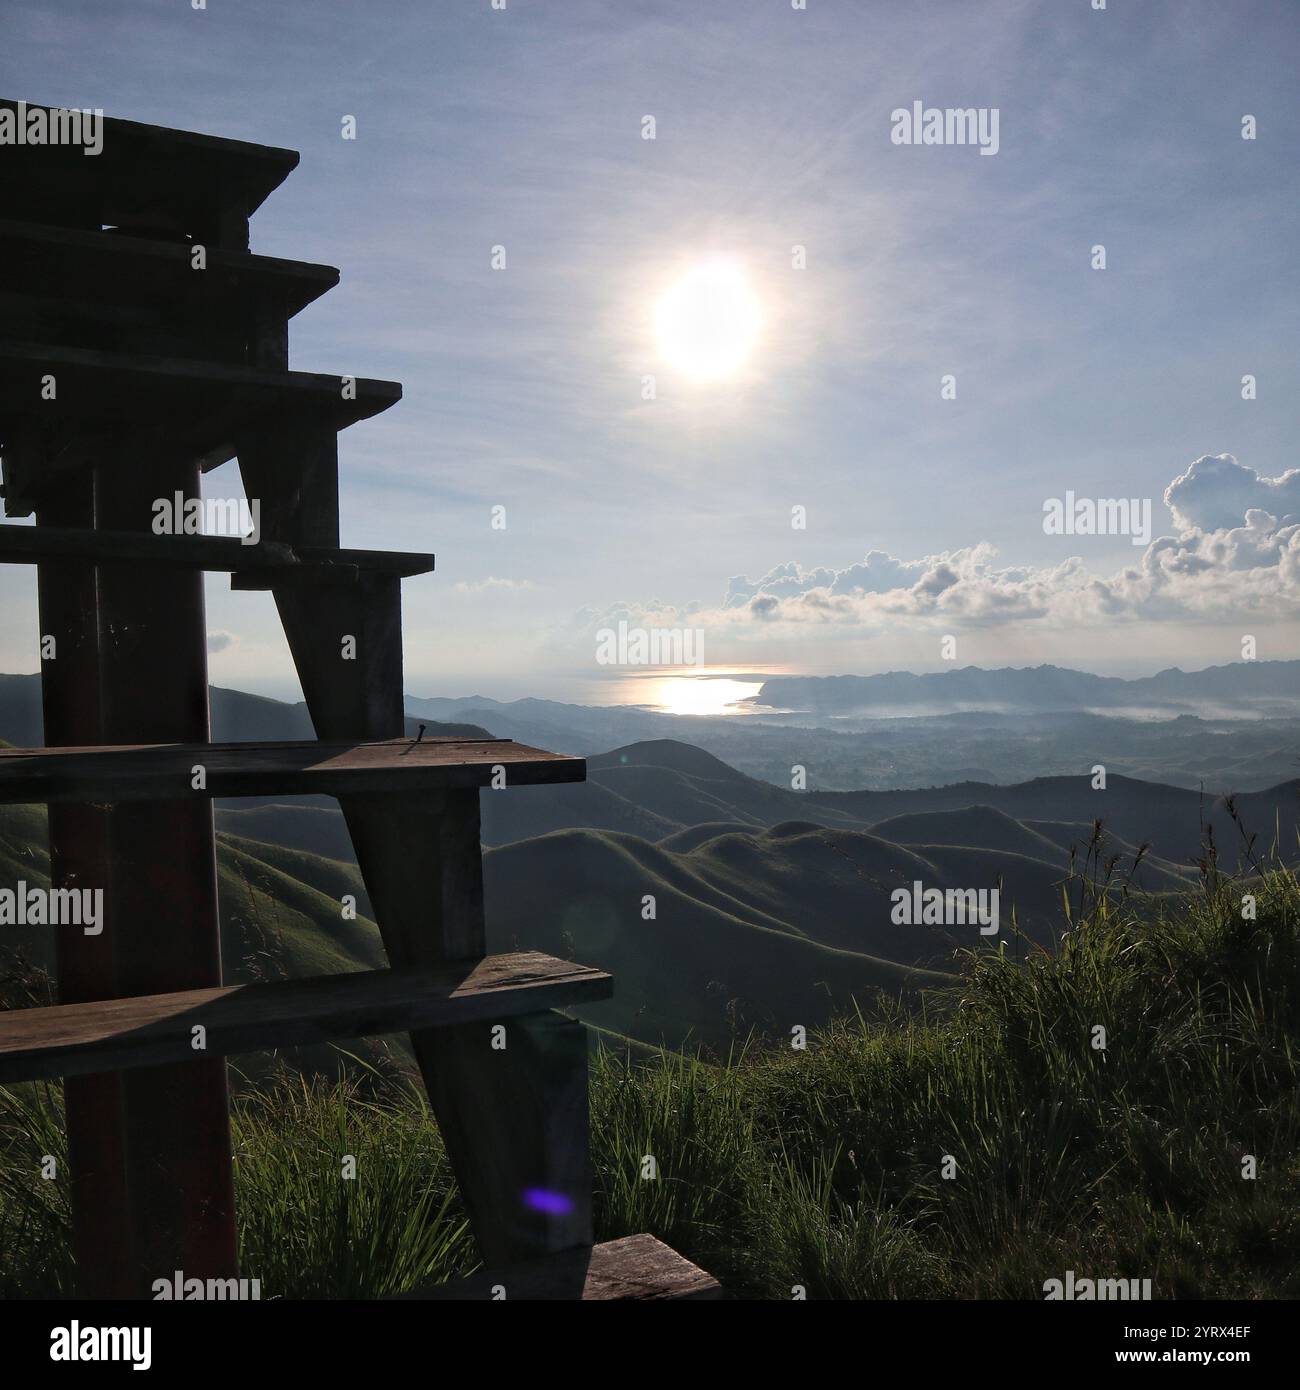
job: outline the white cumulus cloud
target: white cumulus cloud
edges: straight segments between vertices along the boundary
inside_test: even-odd
[[[770,629],[775,625],[842,624],[878,632],[893,623],[980,626],[1033,622],[1080,626],[1119,619],[1226,620],[1250,614],[1284,619],[1300,605],[1300,469],[1269,479],[1223,455],[1200,457],[1165,490],[1178,533],[1154,538],[1134,564],[1110,574],[1093,574],[1076,555],[1051,566],[1006,565],[987,543],[910,559],[874,550],[847,568],[805,568],[793,560],[777,565],[756,579],[732,576],[718,605],[621,602],[602,611],[586,609],[575,616],[574,630],[625,621],[650,627],[689,625],[715,630]]]
[[[1289,521],[1300,521],[1300,469],[1290,469],[1277,477],[1267,477],[1240,463],[1230,454],[1200,456],[1186,471],[1171,482],[1164,493],[1164,501],[1171,511],[1176,525],[1185,530],[1197,529],[1205,531],[1234,528],[1253,508],[1269,513],[1285,524]]]

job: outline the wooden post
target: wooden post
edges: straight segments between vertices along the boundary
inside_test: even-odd
[[[134,1293],[121,1075],[110,1073],[69,1078],[64,1084],[73,1238],[79,1291],[90,1298],[125,1298]],[[53,654],[41,661],[44,744],[54,746],[102,742],[97,585],[94,565],[62,563],[38,566],[40,640],[53,639]],[[81,804],[55,804],[48,808],[52,884],[64,888],[109,888],[108,812],[102,808]],[[60,1003],[78,1003],[117,995],[113,933],[106,930],[92,937],[76,926],[63,926],[56,933],[56,973]],[[38,510],[38,524],[91,528],[94,517],[92,477],[81,473],[43,501]]]
[[[135,1271],[144,1294],[153,1280],[179,1269],[188,1277],[233,1277],[238,1269],[225,1061],[218,1059],[191,1067],[171,1066],[125,1075],[123,1093],[132,1217],[137,1241]],[[117,988],[124,996],[221,984],[220,942],[212,801],[197,799],[119,806],[112,814],[111,850],[116,871],[106,909],[107,930],[115,932]],[[207,741],[210,737],[203,582],[200,572],[177,569],[164,584],[134,565],[101,565],[99,575],[104,729],[106,742]],[[96,470],[96,523],[105,529],[148,530],[152,521],[152,502],[181,488],[187,498],[200,495],[198,464],[134,459],[127,465]]]
[[[80,1278],[87,1293],[148,1297],[152,1281],[180,1269],[189,1277],[230,1277],[238,1273],[225,1063],[217,1061],[71,1082],[68,1092]],[[135,804],[106,811],[77,807],[51,815],[51,832],[58,871],[106,891],[102,935],[95,939],[64,936],[59,954],[63,997],[121,997],[221,983],[212,804],[203,797],[190,801]],[[103,742],[207,741],[209,732],[202,576],[179,568],[166,581],[130,565],[42,567],[42,625],[59,624],[70,636],[68,669],[47,662],[47,707],[57,727],[46,737],[86,739],[92,712]],[[198,465],[133,459],[128,466],[99,466],[94,474],[93,524],[106,529],[148,531],[154,498],[198,494]],[[87,524],[83,494],[78,522]]]

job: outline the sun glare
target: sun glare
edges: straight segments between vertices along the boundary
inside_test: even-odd
[[[698,381],[720,381],[732,376],[747,362],[758,335],[761,316],[758,302],[743,268],[733,261],[715,260],[695,266],[663,294],[656,308],[656,330],[660,354],[674,367]]]
[[[658,675],[630,678],[624,690],[630,703],[643,705],[659,713],[678,715],[726,716],[745,714],[749,709],[742,702],[758,694],[763,682],[691,675]]]

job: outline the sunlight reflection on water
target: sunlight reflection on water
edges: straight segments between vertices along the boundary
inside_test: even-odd
[[[717,677],[683,676],[646,676],[628,678],[621,693],[627,702],[648,706],[658,712],[681,715],[733,715],[749,713],[748,709],[736,703],[759,693],[762,683]]]

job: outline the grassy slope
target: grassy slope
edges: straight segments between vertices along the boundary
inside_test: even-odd
[[[1013,922],[1033,941],[1055,940],[1063,854],[1053,863],[1002,850],[948,845],[899,845],[863,832],[791,823],[738,830],[714,827],[697,841],[679,833],[655,844],[634,836],[583,829],[559,831],[488,852],[486,866],[489,937],[494,949],[537,948],[607,968],[617,977],[616,998],[582,1012],[592,1022],[646,1043],[678,1045],[687,1037],[717,1050],[751,1028],[787,1034],[793,1025],[814,1026],[882,989],[891,994],[935,985],[950,968],[952,949],[981,943],[975,926],[940,928],[892,923],[890,894],[915,882],[1000,887],[1003,938]],[[297,848],[222,832],[217,841],[225,974],[230,981],[280,978],[380,967],[385,960],[356,866]],[[26,847],[44,842],[41,810],[0,810],[0,882],[44,882],[44,854]],[[265,806],[222,821],[281,834],[284,813],[319,824],[327,819],[313,808]],[[11,933],[4,944],[22,948],[38,966],[51,966],[49,932],[36,928]],[[1018,843],[1033,836],[1011,822],[984,837]],[[339,906],[347,893],[356,897],[360,915],[348,921]],[[642,917],[645,896],[655,898],[654,920]],[[934,822],[925,816],[911,823],[924,829]]]
[[[19,880],[43,889],[49,887],[49,865],[44,806],[0,806],[0,886],[14,886]],[[6,932],[14,932],[16,928],[6,928]]]
[[[990,952],[971,961],[956,1008],[928,1021],[900,1016],[832,1023],[799,1052],[784,1044],[714,1065],[670,1055],[642,1061],[604,1053],[592,1071],[592,1126],[600,1237],[651,1230],[721,1276],[736,1293],[787,1300],[799,1286],[812,1298],[1042,1298],[1044,1280],[1064,1276],[1151,1278],[1155,1298],[1300,1296],[1300,886],[1289,871],[1257,887],[1258,921],[1242,920],[1240,883],[1173,905],[1158,919],[1130,905],[1076,922],[1062,952],[1020,965]],[[244,1273],[262,1279],[264,1296],[373,1296],[463,1272],[476,1258],[441,1146],[420,1097],[398,1087],[367,1101],[350,1084],[305,1086],[300,1080],[239,1101],[235,1126]],[[35,1295],[69,1288],[66,1183],[38,1178],[42,1154],[64,1155],[56,1087],[0,1095],[0,1294]],[[339,1180],[340,1154],[358,1155],[358,1181]],[[657,1158],[657,1179],[641,1178],[644,1155]],[[1104,1051],[1091,1045],[1098,1022],[1108,1030]],[[1254,1156],[1258,1176],[1243,1178],[1243,1155]]]
[[[1239,836],[1225,797],[1202,797],[1197,791],[1111,775],[1104,790],[1093,790],[1089,776],[1040,778],[1010,786],[966,783],[903,791],[809,792],[803,815],[820,820],[830,813],[858,817],[873,825],[883,817],[962,810],[973,805],[988,805],[1021,822],[1063,822],[1085,826],[1102,819],[1109,834],[1133,846],[1149,842],[1154,852],[1173,864],[1187,865],[1200,854],[1207,825],[1224,854],[1236,861]],[[1300,817],[1300,782],[1292,780],[1262,792],[1246,793],[1233,799],[1243,825],[1266,849],[1276,837],[1279,851],[1290,863],[1295,860]]]
[[[335,803],[321,806],[280,801],[254,806],[218,804],[215,815],[217,829],[234,837],[303,850],[327,858],[349,862],[353,861],[353,850],[345,822]]]
[[[816,1025],[856,998],[865,1001],[882,988],[891,994],[941,982],[942,976],[816,939],[803,923],[799,897],[780,898],[763,890],[790,868],[781,854],[769,854],[762,865],[728,865],[721,856],[677,855],[632,837],[580,829],[564,831],[491,851],[484,862],[490,945],[501,950],[527,945],[609,969],[616,979],[615,999],[580,1011],[584,1018],[646,1042],[679,1044],[685,1034],[709,1047],[726,1049],[736,1033],[755,1027],[786,1035],[793,1024]],[[642,901],[647,894],[655,898],[655,919],[643,919]],[[766,870],[768,881],[760,886],[757,875]]]
[[[223,935],[231,942],[225,964],[231,978],[281,978],[384,967],[386,962],[374,922],[366,914],[368,905],[359,871],[353,866],[301,851],[222,834],[218,836],[219,891],[222,907]],[[344,919],[341,908],[343,897],[350,894],[358,900],[358,912],[355,920]]]
[[[384,963],[376,926],[368,916],[368,902],[356,867],[300,851],[220,834],[217,843],[218,880],[223,927],[224,970],[230,980],[277,978],[374,968]],[[11,886],[21,879],[31,886],[47,887],[49,865],[44,807],[0,807],[0,886]],[[47,928],[10,926],[0,945],[21,951],[34,965],[47,970],[53,967],[51,935]],[[344,920],[340,903],[345,892],[357,896],[359,912],[355,921]]]
[[[861,895],[851,867],[833,862],[843,879],[833,891],[817,883],[817,870],[796,865],[790,845],[779,841],[734,863],[724,842],[692,855],[674,855],[636,838],[582,830],[560,832],[487,854],[488,918],[494,947],[545,949],[617,971],[617,1000],[583,1012],[593,1023],[642,1042],[679,1044],[687,1035],[713,1048],[725,1048],[738,1030],[816,1025],[857,998],[937,983],[942,976],[910,970],[911,961],[873,957],[858,943],[830,939],[827,925],[837,912],[861,914]],[[225,977],[234,982],[381,968],[386,962],[357,868],[306,851],[220,833],[217,850]],[[0,808],[0,885],[25,880],[45,886],[48,863],[44,850],[27,850],[45,841],[43,808]],[[48,971],[53,964],[47,929],[10,929],[4,943]],[[641,897],[655,894],[659,916],[654,923],[641,921]],[[347,893],[359,902],[356,920],[344,919],[339,905]]]

